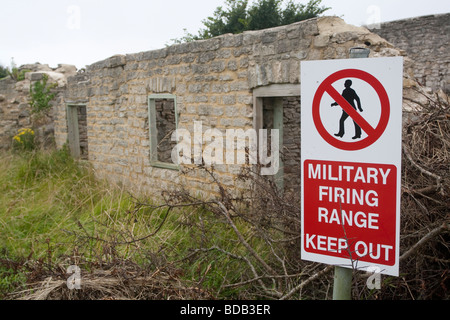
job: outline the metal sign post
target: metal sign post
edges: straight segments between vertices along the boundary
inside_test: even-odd
[[[334,274],[333,295],[333,300],[351,300],[351,290],[353,269],[340,267],[341,266],[335,266]],[[369,58],[370,49],[364,48],[351,48],[350,51],[349,58]]]

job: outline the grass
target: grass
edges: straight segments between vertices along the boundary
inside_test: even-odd
[[[1,247],[8,252],[16,256],[25,256],[31,253],[38,259],[47,254],[49,244],[54,245],[59,254],[65,253],[64,244],[67,238],[62,229],[71,229],[76,225],[77,219],[83,219],[87,210],[95,199],[97,193],[91,193],[96,187],[96,182],[88,172],[77,165],[65,149],[51,153],[37,152],[28,152],[20,155],[12,153],[2,156],[0,180],[0,224],[2,231],[0,238]]]
[[[168,266],[184,279],[192,280],[211,291],[219,291],[222,296],[229,297],[235,294],[235,289],[219,290],[225,279],[238,281],[242,275],[242,265],[222,252],[214,251],[193,255],[195,248],[208,248],[215,245],[238,255],[244,254],[244,249],[240,247],[234,232],[212,213],[200,208],[185,207],[172,209],[166,219],[167,207],[155,210],[147,206],[137,208],[135,199],[122,188],[97,180],[88,165],[73,160],[67,149],[56,151],[9,152],[0,156],[0,297],[24,283],[29,275],[29,270],[20,266],[25,261],[45,261],[48,268],[60,264],[69,265],[71,261],[85,261],[84,268],[106,264],[117,258],[135,263],[143,268],[157,270]],[[141,242],[129,240],[144,238]],[[238,227],[246,229],[244,225]]]
[[[95,259],[99,244],[93,241],[81,244],[77,243],[74,233],[78,232],[81,226],[95,234],[95,221],[102,221],[108,213],[116,219],[132,206],[131,199],[125,197],[123,191],[118,188],[111,188],[104,183],[96,180],[91,170],[76,162],[69,154],[67,149],[50,152],[37,151],[17,153],[11,152],[0,155],[0,258],[4,261],[14,261],[27,259],[59,262],[65,257],[72,254],[74,249],[80,247],[84,258],[88,261]],[[0,269],[0,292],[9,290],[13,287],[11,283],[24,281],[24,277],[3,263]]]

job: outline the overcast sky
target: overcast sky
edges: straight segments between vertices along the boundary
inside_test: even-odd
[[[201,20],[212,15],[216,7],[224,4],[225,0],[129,0],[125,1],[111,0],[0,0],[0,65],[9,66],[13,57],[18,66],[24,64],[38,62],[55,67],[60,63],[73,64],[80,68],[113,55],[139,52],[162,48],[174,38],[182,37],[184,28],[195,35],[202,26]],[[323,0],[322,5],[333,8],[325,14],[341,16],[347,23],[359,26],[374,23],[432,14],[446,13],[450,12],[450,3],[444,0]],[[300,3],[307,3],[309,0],[296,0]]]

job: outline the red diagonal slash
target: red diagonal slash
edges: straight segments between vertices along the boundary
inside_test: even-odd
[[[366,134],[370,136],[375,134],[375,129],[356,111],[341,94],[339,94],[335,88],[330,85],[325,88],[325,90],[338,104],[361,128]]]
[[[354,151],[363,149],[369,146],[379,139],[385,130],[389,121],[390,115],[390,106],[389,97],[385,89],[379,80],[372,75],[362,70],[354,69],[344,69],[336,72],[328,76],[318,87],[314,96],[312,108],[312,112],[313,120],[317,130],[324,140],[333,146],[341,150]],[[356,78],[364,81],[370,85],[376,92],[379,98],[381,109],[380,119],[375,129],[347,102],[345,98],[340,95],[332,85],[337,81],[348,78]],[[358,139],[357,141],[349,142],[337,139],[326,130],[322,122],[320,111],[321,99],[326,91],[341,107],[361,128],[368,135],[363,139]]]

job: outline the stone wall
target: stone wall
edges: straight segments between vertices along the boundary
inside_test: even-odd
[[[178,171],[151,165],[150,155],[148,97],[152,94],[171,94],[177,96],[178,126],[193,132],[194,121],[202,121],[203,129],[216,128],[225,134],[226,129],[253,129],[254,114],[253,101],[253,89],[276,84],[300,84],[300,61],[310,60],[348,58],[350,47],[362,46],[371,48],[371,57],[402,55],[391,44],[364,28],[347,25],[342,19],[334,17],[322,17],[285,26],[235,35],[227,34],[212,39],[175,45],[158,50],[115,56],[88,66],[85,73],[70,77],[65,95],[65,103],[86,104],[89,159],[98,176],[129,186],[136,192],[143,191],[156,193],[161,189],[185,185],[199,195],[208,196],[219,193],[206,172],[192,170],[182,174]],[[287,163],[287,174],[294,176],[298,174],[300,137],[299,132],[300,107],[296,98],[285,100],[285,144],[291,146],[293,157]],[[247,186],[238,184],[236,175],[241,169],[240,165],[224,164],[214,166],[214,173],[222,184],[240,190]],[[57,144],[60,148],[67,139],[67,126],[64,106],[60,106],[55,128]],[[412,74],[412,62],[405,59],[405,84]]]
[[[22,128],[34,128],[37,143],[44,148],[54,146],[54,122],[56,117],[65,115],[58,109],[64,104],[64,92],[67,81],[66,77],[76,73],[76,67],[69,65],[60,65],[56,68],[51,68],[47,65],[37,63],[20,66],[19,71],[26,70],[25,76],[23,80],[17,81],[8,76],[0,81],[0,149],[4,150],[10,148],[13,136],[16,135],[18,130]],[[49,111],[47,115],[39,117],[32,117],[31,110],[29,103],[30,97],[30,87],[34,82],[42,79],[44,73],[49,76],[48,83],[56,83],[57,87],[53,90],[56,96],[52,102],[53,108]]]
[[[421,84],[435,90],[442,89],[447,93],[450,92],[450,73],[449,69],[450,57],[450,52],[448,47],[450,42],[450,13],[445,14],[425,16],[389,22],[381,24],[381,28],[371,30],[387,40],[397,47],[406,51],[408,55],[414,62],[414,75]]]
[[[28,92],[24,93],[24,89],[22,85],[10,78],[0,80],[0,149],[8,149],[11,145],[13,136],[17,134],[17,131],[21,128],[29,128],[31,124],[29,107],[27,101],[26,96]]]

